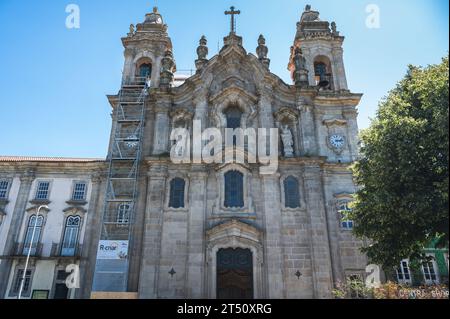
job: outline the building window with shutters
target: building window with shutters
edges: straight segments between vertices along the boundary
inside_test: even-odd
[[[412,281],[411,276],[409,265],[409,261],[407,260],[403,260],[400,262],[400,266],[399,266],[396,271],[397,279],[398,283],[403,284],[411,284]]]
[[[45,201],[49,199],[50,186],[50,182],[46,181],[40,181],[37,186],[35,198],[35,200]]]
[[[426,285],[430,285],[437,284],[439,283],[439,279],[436,270],[437,270],[437,266],[434,260],[434,256],[428,256],[433,259],[423,261],[422,264],[422,272],[424,277],[424,281]]]
[[[116,223],[118,226],[126,226],[129,224],[130,212],[131,208],[131,204],[129,203],[122,203],[118,206],[117,210],[117,214]]]
[[[349,205],[350,205],[350,201],[346,200],[339,201],[338,208],[339,215],[341,219],[340,224],[341,222],[341,229],[346,230],[352,230],[354,225],[354,221],[350,219],[349,215],[352,211],[352,210]]]
[[[284,190],[284,203],[285,208],[289,208],[293,209],[301,207],[300,206],[300,197],[299,184],[298,179],[292,176],[288,176],[290,177],[285,178],[283,182]]]
[[[224,174],[225,192],[224,191],[225,199],[224,204],[225,208],[240,208],[244,207],[244,175],[238,171],[234,170],[228,172]]]
[[[27,269],[24,279],[24,269],[17,269],[15,275],[9,294],[10,298],[18,295],[22,281],[24,281],[21,296],[24,297],[28,297],[31,295],[32,277],[33,273],[33,269]]]
[[[42,232],[44,221],[44,217],[41,215],[37,216],[32,214],[29,219],[25,236],[22,253],[24,255],[28,255],[29,250],[31,256],[36,256],[39,252],[39,244]],[[32,235],[34,231],[34,236]]]
[[[73,201],[84,201],[86,198],[87,183],[85,182],[75,182],[73,187],[72,198]]]
[[[66,220],[63,239],[61,247],[61,256],[75,256],[77,251],[78,241],[79,232],[81,224],[81,216],[68,216]]]
[[[169,207],[172,208],[177,209],[184,208],[185,206],[185,191],[186,183],[184,179],[180,178],[175,178],[170,181],[169,200]]]
[[[6,200],[8,199],[8,195],[9,187],[10,183],[9,180],[4,179],[0,179],[0,200]]]

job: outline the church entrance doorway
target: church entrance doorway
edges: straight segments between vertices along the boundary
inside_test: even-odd
[[[230,248],[226,249],[220,249],[217,254],[217,299],[253,299],[253,256],[251,250],[238,248],[237,249]]]

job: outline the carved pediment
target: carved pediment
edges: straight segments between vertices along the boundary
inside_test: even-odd
[[[327,119],[329,120],[324,120],[323,123],[325,125],[328,127],[337,126],[343,126],[347,125],[347,121],[343,119]]]
[[[247,100],[251,103],[256,104],[259,98],[254,94],[245,90],[245,89],[234,83],[230,83],[228,87],[224,88],[214,95],[210,96],[210,102],[214,104],[218,104],[224,102],[222,101],[227,100],[234,101],[235,104],[239,99],[243,100]]]
[[[222,223],[213,227],[206,231],[206,236],[208,241],[217,241],[221,239],[240,238],[246,239],[254,242],[261,243],[262,231],[252,225],[243,222],[237,219],[232,219],[232,220]]]
[[[354,196],[354,194],[346,192],[341,192],[343,193],[334,194],[334,198],[337,200],[353,200]]]
[[[296,121],[298,118],[298,110],[286,107],[283,107],[278,110],[278,111],[274,113],[274,118],[275,118],[277,122],[282,122],[282,121],[287,119],[292,121]]]
[[[222,82],[222,88],[225,89],[229,87],[236,87],[240,88],[244,90],[246,89],[244,81],[240,77],[232,75],[232,76],[229,77]]]
[[[88,212],[87,211],[85,208],[78,206],[71,206],[66,208],[62,211],[65,213],[71,213],[75,214],[80,213],[84,214]]]

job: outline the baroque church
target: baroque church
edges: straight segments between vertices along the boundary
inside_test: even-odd
[[[286,63],[293,83],[286,83],[270,70],[269,51],[263,34],[255,41],[256,53],[247,52],[236,30],[234,20],[239,13],[234,7],[224,13],[231,18],[231,29],[217,55],[209,57],[207,38],[201,37],[197,51],[196,73],[188,77],[178,76],[172,43],[162,16],[156,7],[122,39],[125,60],[121,90],[116,94],[107,96],[112,108],[112,128],[107,159],[0,158],[0,294],[6,298],[21,295],[32,297],[35,291],[47,291],[47,297],[64,296],[74,298],[176,298],[184,299],[213,298],[259,299],[270,298],[331,298],[335,283],[349,276],[365,277],[367,258],[358,250],[365,244],[352,235],[353,223],[347,216],[355,187],[349,167],[358,157],[357,106],[363,94],[351,93],[347,85],[343,56],[343,38],[334,23],[320,19],[319,14],[308,5],[301,15]],[[209,162],[193,160],[176,163],[172,160],[173,146],[178,142],[171,132],[182,128],[190,137],[181,152],[194,153],[195,144],[204,144],[193,126],[197,120],[202,129],[279,129],[276,154],[277,166],[274,172],[264,174],[261,162]],[[64,288],[64,269],[71,264],[79,265],[79,288]],[[251,156],[247,142],[241,151],[245,160]],[[38,236],[31,238],[29,230],[38,226]],[[25,255],[31,255],[30,268],[25,268]],[[39,215],[40,205],[46,205]]]

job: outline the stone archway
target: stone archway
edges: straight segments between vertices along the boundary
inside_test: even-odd
[[[264,289],[265,285],[262,266],[263,266],[263,248],[261,242],[262,232],[254,226],[247,224],[235,219],[218,225],[206,231],[206,239],[207,243],[206,250],[207,257],[206,288],[206,296],[211,299],[224,298],[218,294],[219,288],[227,290],[222,293],[231,294],[230,298],[243,293],[247,299],[262,299],[267,297]],[[218,259],[224,258],[222,254],[227,252],[231,259],[228,263]],[[227,283],[218,282],[227,279],[231,282]],[[238,258],[242,258],[241,262]]]
[[[216,293],[217,299],[253,299],[254,295],[253,270],[253,255],[250,249],[234,248],[229,248],[225,249],[220,249],[217,253],[217,291]]]

